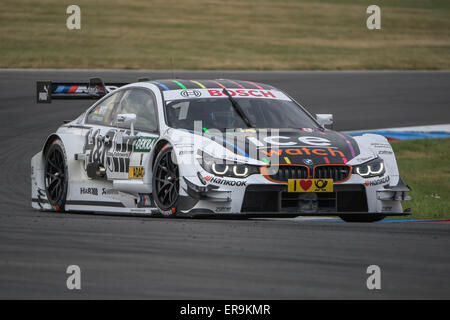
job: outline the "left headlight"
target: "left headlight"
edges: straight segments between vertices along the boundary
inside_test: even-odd
[[[380,176],[384,175],[385,171],[385,167],[383,159],[382,159],[378,157],[374,159],[363,164],[357,165],[358,166],[353,166],[354,172],[361,176],[362,177],[366,178]]]
[[[231,163],[227,162],[223,159],[217,159],[207,154],[203,153],[201,159],[199,160],[201,165],[204,170],[217,176],[226,176],[236,178],[245,178],[253,174],[259,173],[259,166],[237,163]]]

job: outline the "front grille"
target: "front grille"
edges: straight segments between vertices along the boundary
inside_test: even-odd
[[[341,182],[347,180],[351,172],[351,167],[347,165],[318,165],[320,166],[315,166],[313,172],[314,178],[319,179],[333,179],[333,182]]]
[[[262,174],[266,176],[270,180],[280,183],[287,183],[289,179],[305,179],[309,178],[324,179],[333,179],[334,182],[340,182],[344,181],[348,179],[351,173],[351,167],[347,165],[317,165],[311,171],[307,166],[299,165],[281,165],[277,167],[263,167]],[[277,172],[271,174],[272,170]]]
[[[286,165],[281,166],[268,168],[266,166],[262,172],[270,180],[281,183],[287,183],[289,179],[307,179],[309,176],[309,167],[301,165],[294,166]],[[270,174],[271,169],[272,170],[277,171],[273,174]]]

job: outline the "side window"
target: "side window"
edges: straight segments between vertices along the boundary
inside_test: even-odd
[[[95,106],[89,113],[86,120],[87,123],[107,126],[111,126],[113,124],[114,116],[114,110],[121,97],[123,92],[119,90],[119,92],[113,94]]]
[[[123,95],[118,106],[117,110],[115,112],[115,119],[117,116],[117,114],[124,114],[129,113],[136,114],[136,118],[135,129],[139,130],[148,131],[157,131],[158,127],[156,111],[156,102],[152,93],[144,89],[128,89]]]

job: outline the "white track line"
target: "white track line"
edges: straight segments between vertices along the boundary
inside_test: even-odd
[[[408,127],[388,128],[375,129],[363,130],[359,130],[345,131],[346,133],[363,132],[389,131],[402,132],[406,131],[415,132],[434,132],[439,131],[450,132],[450,124],[441,124],[439,125],[435,125],[413,126]]]

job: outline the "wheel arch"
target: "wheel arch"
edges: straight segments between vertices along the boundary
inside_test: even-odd
[[[165,203],[165,195],[161,202],[158,198],[155,192],[157,192],[157,188],[155,180],[155,176],[158,171],[152,171],[152,190],[153,196],[152,196],[156,206],[161,214],[169,216],[176,214],[178,206],[180,199],[180,188],[181,190],[180,182],[178,182],[178,188],[176,197],[173,201],[171,195],[169,198],[170,205]],[[151,161],[152,168],[156,166],[156,161],[167,152],[173,152],[175,147],[173,143],[171,143],[169,139],[163,139],[159,140],[155,146]],[[180,176],[180,172],[178,169],[178,179]],[[176,182],[172,182],[176,187]]]
[[[46,140],[43,147],[42,152],[43,157],[45,158],[46,155],[50,146],[53,142],[54,141],[58,139],[62,140],[60,136],[55,133],[54,133],[50,135]]]
[[[54,148],[57,147],[57,149],[53,152],[59,152],[62,159],[58,167],[58,162],[53,162],[52,167],[59,173],[62,171],[64,178],[57,178],[61,180],[63,180],[61,184],[62,186],[57,194],[57,198],[51,198],[48,187],[44,181],[44,186],[46,194],[46,197],[53,209],[57,211],[64,211],[66,201],[68,196],[69,182],[69,170],[67,162],[67,157],[63,142],[58,135],[52,135],[48,137],[46,142],[44,146],[45,154],[43,151],[43,158],[45,162],[44,167],[44,176],[46,175],[47,169],[47,159],[52,155],[48,153]],[[53,173],[55,172],[53,169]]]
[[[61,140],[66,158],[66,162],[68,173],[68,190],[67,200],[71,200],[72,194],[70,191],[73,181],[82,183],[88,180],[84,167],[84,162],[75,159],[74,155],[78,153],[83,153],[86,140],[86,136],[82,134],[80,129],[75,129],[64,132],[57,131],[49,135],[45,141],[42,151],[42,159],[44,162],[49,149],[55,140]]]
[[[151,170],[153,170],[154,164],[158,154],[159,154],[165,145],[170,144],[170,142],[166,139],[160,139],[156,144],[154,148],[154,149],[151,161]]]

